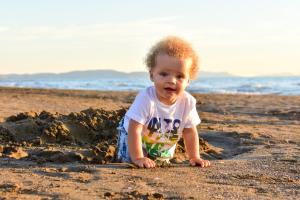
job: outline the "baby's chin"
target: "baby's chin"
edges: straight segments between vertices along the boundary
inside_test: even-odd
[[[167,97],[169,104],[168,102],[169,105],[173,104],[179,99],[181,95],[174,94],[169,96],[168,95],[168,99]]]

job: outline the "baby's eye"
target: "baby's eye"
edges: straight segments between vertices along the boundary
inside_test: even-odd
[[[183,79],[185,77],[182,75],[177,75],[176,78],[179,79]]]
[[[161,72],[158,74],[164,77],[168,75],[166,72]]]

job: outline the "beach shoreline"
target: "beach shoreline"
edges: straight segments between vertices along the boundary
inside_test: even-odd
[[[219,94],[192,94],[197,100],[197,109],[201,118],[202,122],[198,128],[200,135],[207,144],[201,155],[211,160],[213,166],[205,169],[189,167],[185,162],[169,168],[158,168],[149,170],[128,168],[128,166],[110,164],[104,165],[71,161],[62,163],[10,158],[4,152],[0,152],[0,176],[5,178],[0,179],[0,197],[11,199],[15,198],[26,199],[85,199],[88,195],[90,199],[124,199],[129,198],[154,199],[296,199],[300,192],[300,103],[300,96],[254,95]],[[9,117],[16,116],[20,113],[33,112],[39,115],[44,111],[61,115],[64,119],[72,113],[81,113],[80,111],[90,109],[94,110],[101,109],[114,112],[119,109],[129,107],[137,92],[98,91],[92,90],[67,90],[0,87],[0,126],[14,131],[20,121],[6,122]],[[37,146],[29,147],[26,143],[19,146],[26,152],[31,152],[33,148],[40,149],[44,148],[51,149],[64,148],[62,144],[56,145]],[[8,144],[3,142],[2,147]]]

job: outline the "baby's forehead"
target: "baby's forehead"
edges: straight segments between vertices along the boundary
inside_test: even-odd
[[[193,63],[193,59],[190,57],[182,57],[176,56],[165,54],[158,54],[155,58],[155,65],[158,65],[164,63],[180,63],[187,66],[191,66]]]
[[[177,69],[183,70],[185,73],[189,73],[190,70],[192,65],[192,59],[190,58],[179,58],[172,56],[164,54],[162,54],[157,56],[156,61],[154,68],[158,69],[171,70],[171,71]]]
[[[183,60],[181,61],[186,60],[191,60],[192,62],[192,57],[190,56],[184,55],[180,55],[174,54],[163,52],[159,52],[155,57],[156,62],[159,59],[170,59]]]

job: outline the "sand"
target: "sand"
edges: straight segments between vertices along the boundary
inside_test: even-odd
[[[197,100],[197,106],[202,122],[198,129],[200,135],[201,151],[202,157],[210,160],[213,166],[208,168],[190,167],[187,163],[182,141],[177,149],[176,156],[170,165],[161,164],[157,169],[138,169],[131,165],[118,163],[115,157],[116,135],[116,127],[119,120],[135,97],[136,93],[128,92],[103,92],[95,91],[6,88],[1,87],[0,93],[0,199],[297,199],[300,193],[300,96],[193,94]]]

